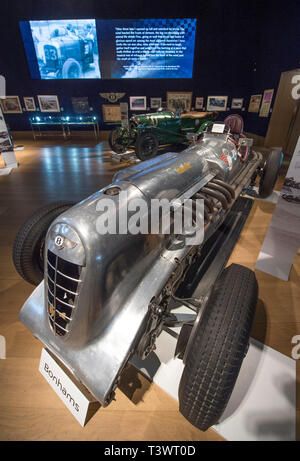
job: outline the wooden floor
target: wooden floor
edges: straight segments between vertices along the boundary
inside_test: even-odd
[[[223,440],[212,428],[204,433],[194,428],[178,412],[177,403],[154,384],[150,383],[133,369],[129,369],[123,379],[122,390],[117,391],[117,399],[108,408],[99,410],[83,430],[37,370],[42,346],[18,320],[18,313],[22,305],[34,288],[22,280],[14,269],[11,258],[12,245],[18,228],[25,219],[39,207],[52,201],[67,200],[79,201],[111,182],[112,176],[122,165],[112,162],[104,143],[96,144],[86,141],[70,141],[56,145],[49,141],[24,142],[25,149],[16,153],[20,167],[7,176],[0,176],[0,334],[6,338],[7,348],[7,359],[0,361],[0,440],[172,440],[176,441]],[[286,355],[291,356],[291,338],[300,332],[300,288],[299,284],[300,260],[298,255],[291,273],[290,282],[283,282],[259,271],[256,273],[259,285],[259,301],[252,336]],[[275,206],[261,201],[256,201],[249,218],[230,260],[253,269]],[[300,402],[298,401],[298,415],[300,415]],[[300,368],[298,363],[298,380]],[[298,423],[298,440],[300,435]]]

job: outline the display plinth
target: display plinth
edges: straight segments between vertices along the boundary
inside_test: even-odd
[[[221,436],[230,441],[294,441],[296,437],[296,364],[294,360],[251,338],[249,350],[243,364],[233,392],[226,409],[219,423],[213,427]],[[178,401],[178,389],[184,366],[182,361],[174,357],[176,345],[176,338],[163,331],[157,341],[157,349],[144,361],[134,357],[131,362],[138,369],[172,397]],[[188,312],[184,306],[180,309],[181,313]]]

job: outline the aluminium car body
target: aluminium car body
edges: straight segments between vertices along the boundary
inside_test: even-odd
[[[195,198],[199,192],[205,203],[204,242],[208,239],[222,222],[231,206],[239,195],[250,183],[262,160],[261,154],[251,152],[242,158],[241,147],[228,132],[217,134],[206,132],[201,141],[179,153],[168,153],[116,173],[112,184],[79,203],[55,219],[47,233],[44,252],[44,281],[38,286],[24,305],[20,313],[20,319],[47,348],[57,356],[103,405],[107,405],[112,399],[123,369],[132,355],[137,354],[143,359],[153,350],[156,337],[161,331],[176,273],[180,267],[188,266],[201,248],[187,245],[185,235],[180,236],[159,234],[133,235],[127,234],[99,235],[96,226],[98,215],[97,204],[109,196],[119,206],[118,198],[121,191],[128,192],[128,199],[141,198],[149,202],[155,198],[166,198],[177,203],[187,198]]]

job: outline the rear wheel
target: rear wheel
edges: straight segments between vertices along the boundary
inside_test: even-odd
[[[147,160],[153,157],[157,154],[159,143],[158,139],[153,133],[149,132],[144,132],[140,134],[139,134],[136,141],[135,150],[137,157],[141,160]]]
[[[52,222],[61,214],[75,204],[72,202],[55,202],[44,207],[34,213],[21,227],[15,239],[13,250],[13,261],[16,269],[20,276],[26,281],[34,285],[38,285],[42,280],[44,276],[44,247],[46,234]]]
[[[116,130],[112,130],[109,134],[108,142],[110,147],[115,153],[120,154],[124,152],[125,152],[125,148],[123,145],[116,143],[116,140],[118,136],[118,129],[114,129]]]
[[[186,362],[179,386],[179,409],[183,416],[196,427],[204,431],[218,422],[227,405],[239,373],[243,360],[248,348],[250,332],[254,316],[258,293],[257,281],[254,272],[249,269],[239,265],[234,264],[224,270],[214,287],[199,323],[195,325],[192,331],[186,357]]]
[[[259,186],[259,195],[261,198],[265,198],[272,194],[275,184],[277,180],[282,162],[283,156],[282,152],[277,150],[273,150],[269,155],[265,163],[262,174]]]

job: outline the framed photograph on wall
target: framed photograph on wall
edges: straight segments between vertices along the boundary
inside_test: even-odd
[[[232,101],[231,105],[231,109],[242,109],[243,105],[243,103],[244,99],[242,98],[233,98]]]
[[[167,109],[174,112],[181,111],[179,112],[187,111],[187,112],[191,110],[192,100],[192,92],[167,92]]]
[[[261,117],[268,117],[269,115],[271,105],[273,97],[274,91],[274,89],[270,89],[272,90],[265,90],[264,93],[262,102],[259,115]]]
[[[262,97],[262,95],[260,94],[256,95],[253,95],[251,96],[249,105],[248,112],[257,113],[259,112],[260,105]]]
[[[147,104],[146,100],[147,100],[146,96],[132,96],[134,97],[130,97],[130,110],[136,110],[134,111],[141,110],[146,110],[146,104]]]
[[[21,113],[23,112],[22,109],[20,102],[19,96],[6,96],[6,98],[5,99],[1,99],[1,104],[2,110],[4,114],[15,113]]]
[[[41,112],[60,112],[60,108],[58,98],[56,95],[37,95]]]
[[[35,102],[34,97],[23,97],[25,107],[26,111],[36,111],[36,106]]]
[[[207,111],[225,111],[227,110],[227,106],[228,96],[209,96],[207,102]]]
[[[162,105],[162,98],[150,98],[150,108],[153,109],[159,109]]]
[[[102,104],[103,117],[103,121],[106,123],[116,123],[116,122],[120,123],[121,121],[121,113],[120,104],[116,105],[115,103],[114,105],[108,104],[104,104],[103,106]]]
[[[202,110],[204,106],[204,97],[196,97],[195,102],[195,109],[198,110]]]
[[[90,111],[90,107],[88,97],[72,97],[71,99],[74,113],[83,114],[89,113]]]

